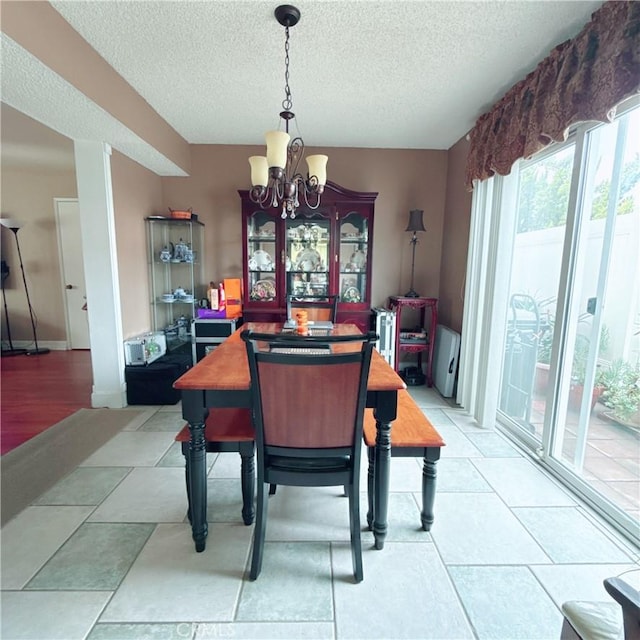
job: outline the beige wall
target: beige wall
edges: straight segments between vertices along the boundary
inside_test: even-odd
[[[147,255],[146,216],[157,214],[162,211],[162,189],[161,178],[125,156],[114,150],[111,162],[116,236],[123,329],[123,336],[127,338],[151,329],[149,295],[149,275]]]
[[[442,257],[440,269],[439,322],[460,333],[462,327],[464,292],[471,211],[472,194],[465,189],[464,184],[466,160],[470,144],[463,138],[454,145],[448,152],[449,159],[446,189],[446,200],[442,241]]]
[[[329,157],[329,178],[349,189],[378,192],[374,225],[372,306],[384,305],[388,296],[408,291],[411,265],[410,234],[405,232],[409,209],[423,208],[426,233],[420,233],[416,253],[415,289],[423,296],[440,297],[441,319],[455,329],[461,325],[462,304],[460,294],[465,270],[470,198],[461,185],[466,149],[461,142],[450,151],[324,148]],[[237,191],[248,187],[249,167],[247,160],[259,147],[192,145],[192,176],[185,178],[161,178],[114,150],[112,158],[112,173],[119,275],[124,337],[128,337],[150,329],[146,228],[144,218],[151,214],[165,213],[168,208],[193,208],[205,226],[205,278],[217,281],[225,277],[238,277],[242,274],[240,200]],[[64,314],[53,204],[53,197],[76,197],[75,172],[45,174],[22,168],[2,170],[2,209],[30,223],[20,232],[39,322],[38,338],[42,340],[65,340]],[[27,339],[29,332],[26,305],[21,305],[21,289],[7,291],[14,339]],[[10,280],[15,285],[12,238],[3,232],[2,241],[13,272]]]
[[[329,148],[310,150],[329,154],[328,178],[349,189],[360,191],[377,191],[379,195],[376,202],[374,227],[372,301],[374,306],[383,305],[389,295],[403,293],[409,288],[411,261],[410,234],[404,232],[411,208],[423,208],[426,233],[422,234],[416,250],[415,288],[421,295],[438,297],[447,171],[447,151],[421,150],[350,149]],[[199,145],[192,147],[192,175],[187,178],[162,178],[165,206],[174,208],[192,207],[205,225],[205,279],[218,281],[225,277],[238,277],[242,275],[241,218],[238,190],[249,187],[249,168],[247,157],[260,151],[260,147]]]
[[[65,315],[57,231],[53,198],[77,198],[77,191],[74,169],[48,170],[35,167],[8,167],[3,163],[1,172],[2,216],[14,218],[24,225],[18,233],[32,306],[37,317],[37,330],[38,340],[55,341],[66,341]],[[11,273],[6,283],[6,296],[12,337],[14,341],[31,340],[33,336],[17,253],[14,233],[2,227],[1,236],[1,257],[8,262]],[[7,340],[4,312],[2,322],[2,339]]]

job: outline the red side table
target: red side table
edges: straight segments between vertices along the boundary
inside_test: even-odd
[[[391,310],[396,310],[396,328],[395,345],[396,349],[395,366],[396,371],[399,371],[400,359],[401,352],[413,353],[417,354],[418,368],[421,369],[423,352],[427,355],[426,378],[427,384],[430,388],[433,384],[432,365],[437,322],[437,298],[417,297],[391,296],[388,303]],[[427,338],[426,342],[402,341],[400,335],[402,324],[401,319],[402,311],[407,308],[419,310],[420,314],[420,326],[427,330]],[[431,310],[428,328],[425,324],[427,308]]]

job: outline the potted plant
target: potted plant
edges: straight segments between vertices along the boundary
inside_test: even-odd
[[[585,334],[577,333],[572,364],[569,398],[569,406],[575,409],[579,409],[584,389],[586,366],[590,348],[590,340]],[[554,330],[555,317],[550,313],[538,332],[538,343],[536,373],[536,392],[545,393],[548,380],[548,374]],[[593,409],[603,390],[599,377],[600,372],[598,368],[592,393],[591,408]],[[600,336],[599,353],[606,352],[609,342],[609,333],[606,326],[602,326]]]
[[[600,376],[600,381],[603,387],[601,402],[612,411],[604,413],[618,422],[636,429],[640,429],[640,364],[633,365],[629,362],[622,359],[616,359]]]

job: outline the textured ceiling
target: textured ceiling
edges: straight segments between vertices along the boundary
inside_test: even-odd
[[[555,45],[579,32],[602,2],[494,0],[479,1],[311,0],[296,3],[303,14],[299,24],[291,29],[290,82],[298,130],[309,146],[447,149],[471,128],[477,118],[550,52]],[[55,1],[51,3],[63,18],[189,143],[262,144],[264,131],[277,127],[284,91],[284,31],[272,14],[277,3],[271,0],[141,1]],[[75,95],[84,119],[102,117]],[[72,128],[56,129],[72,136]],[[136,140],[128,141],[135,151]]]

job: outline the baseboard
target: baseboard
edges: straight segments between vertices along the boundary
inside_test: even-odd
[[[91,404],[93,408],[102,407],[113,409],[120,409],[128,406],[127,401],[125,385],[123,383],[123,389],[111,392],[105,392],[93,391],[91,395]]]
[[[65,341],[42,341],[38,340],[38,348],[46,348],[57,351],[66,351],[71,349],[70,345]],[[12,340],[13,347],[16,349],[31,349],[35,348],[35,344],[33,340]]]

